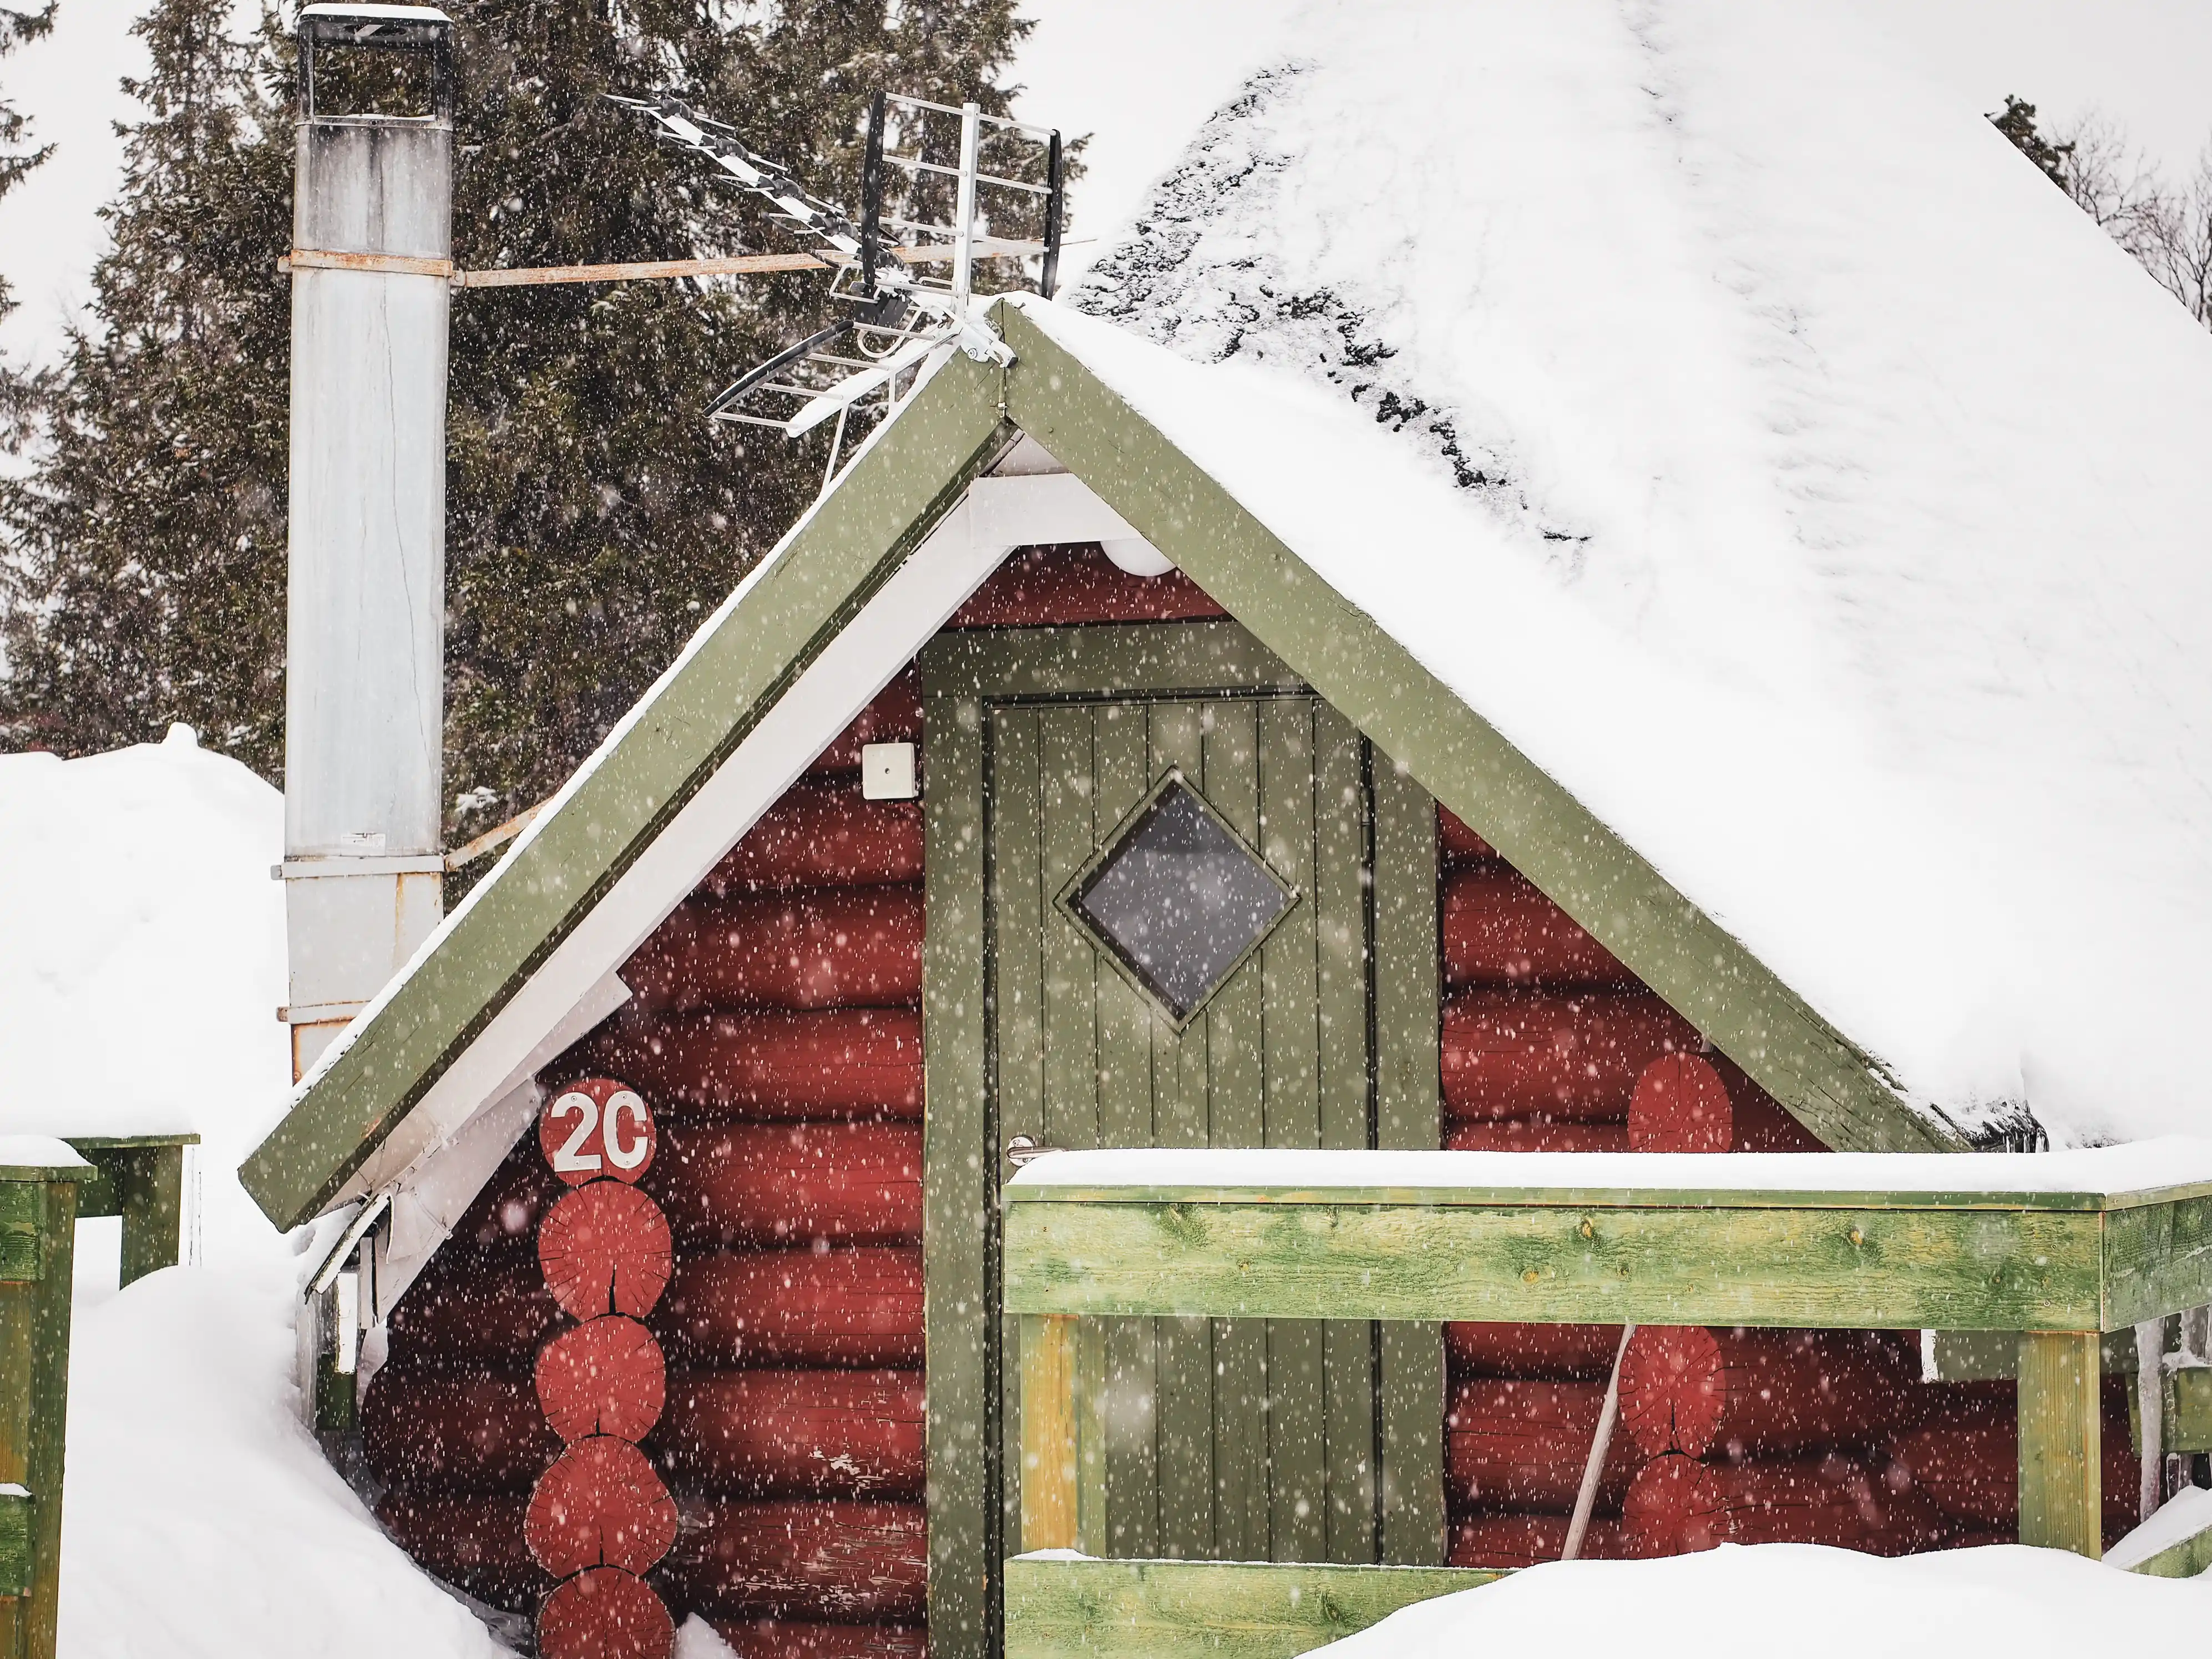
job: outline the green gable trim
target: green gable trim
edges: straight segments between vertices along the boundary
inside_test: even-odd
[[[956,354],[799,527],[745,599],[724,616],[574,795],[508,860],[442,942],[240,1168],[242,1183],[276,1225],[294,1227],[319,1212],[702,786],[804,670],[888,579],[1005,442],[999,371]]]
[[[1017,307],[1001,305],[995,313],[1017,357],[1007,374],[1006,407],[1012,418],[1449,808],[1455,812],[1832,1148],[1850,1151],[1959,1150],[1964,1139],[1913,1111],[1881,1066],[1827,1024],[1736,939],[1674,889],[1657,871],[1430,672],[1372,619],[1350,604],[1162,434]]]

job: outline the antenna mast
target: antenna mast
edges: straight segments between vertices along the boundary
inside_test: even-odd
[[[830,295],[848,307],[848,314],[752,368],[714,398],[708,412],[717,421],[776,428],[795,439],[835,416],[838,425],[824,484],[835,476],[848,417],[872,394],[879,393],[884,413],[896,406],[902,376],[908,383],[933,352],[955,344],[978,361],[1011,362],[1011,354],[973,307],[976,259],[1042,257],[1039,290],[1048,299],[1057,278],[1064,201],[1062,147],[1058,131],[984,114],[975,102],[956,106],[878,92],[870,104],[859,217],[804,189],[785,168],[747,147],[736,131],[667,94],[652,100],[615,99],[654,121],[666,139],[704,158],[774,209],[773,216],[817,242],[818,254],[836,267]],[[1042,198],[1045,232],[1042,242],[991,236],[983,202],[1009,191]],[[929,179],[948,178],[955,188],[951,218],[885,216],[886,167],[902,168],[913,181],[902,194],[909,201],[926,201]],[[982,146],[1001,137],[1041,148],[1047,178],[1042,184],[981,171]],[[932,116],[959,121],[956,166],[927,160],[926,132]]]

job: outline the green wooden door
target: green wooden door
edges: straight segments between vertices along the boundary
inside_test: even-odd
[[[1367,791],[1358,734],[1314,696],[1278,696],[1216,701],[1094,702],[993,710],[989,822],[999,1131],[1060,1146],[1370,1146],[1364,852]],[[1084,1533],[1092,1551],[1121,1556],[1360,1562],[1377,1559],[1376,1339],[1364,1323],[1112,1320],[1089,1346],[1107,1454],[1089,1485]],[[1146,994],[1056,899],[1173,768],[1293,891],[1279,923],[1178,1031],[1172,1012]],[[1008,1446],[1018,1433],[1006,1401]]]
[[[1020,1133],[1054,1147],[1437,1146],[1434,806],[1350,725],[1231,623],[1083,629],[1048,654],[1038,635],[949,637],[927,653],[930,910],[925,992],[928,1117],[933,1652],[982,1651],[995,1623],[995,1559],[1018,1548],[1018,1327],[995,1314],[996,1192],[1006,1139]],[[1105,1445],[1081,1488],[1085,1547],[1113,1556],[1348,1562],[1442,1560],[1442,1358],[1436,1329],[1341,1321],[1085,1321],[1082,1376]],[[1164,1000],[1085,924],[1071,901],[1173,778],[1292,896],[1269,930],[1192,1012]]]

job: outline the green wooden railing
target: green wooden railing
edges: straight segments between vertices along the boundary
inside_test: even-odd
[[[78,1220],[112,1215],[123,1219],[118,1281],[125,1285],[180,1259],[185,1212],[184,1147],[200,1139],[195,1133],[153,1136],[70,1138],[0,1137],[0,1659],[52,1659],[56,1638],[75,1233]]]
[[[1004,1189],[1003,1305],[1021,1317],[1021,1547],[1006,1569],[1006,1651],[1010,1656],[1301,1654],[1413,1602],[1498,1577],[1474,1570],[1104,1560],[1102,1434],[1079,1382],[1086,1318],[1127,1316],[1914,1328],[2018,1332],[2021,1541],[2100,1553],[2100,1334],[2212,1301],[2212,1144],[2169,1143],[2154,1158],[2140,1147],[2051,1155],[1962,1154],[1729,1159],[1738,1188],[1690,1185],[1723,1166],[1680,1156],[1152,1152],[1055,1154],[1032,1165]],[[1553,1184],[1510,1184],[1521,1170]]]
[[[93,1167],[79,1190],[77,1219],[120,1216],[123,1224],[118,1277],[121,1286],[179,1261],[185,1218],[184,1148],[201,1141],[198,1133],[167,1133],[131,1136],[67,1136],[66,1144]]]
[[[0,1138],[0,1659],[52,1659],[55,1645],[75,1226],[80,1187],[94,1171],[60,1142],[30,1137]]]

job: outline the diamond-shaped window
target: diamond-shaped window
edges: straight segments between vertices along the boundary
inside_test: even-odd
[[[1292,906],[1298,896],[1180,776],[1171,773],[1063,896],[1062,905],[1143,989],[1158,1001],[1179,1026],[1192,1018]]]

